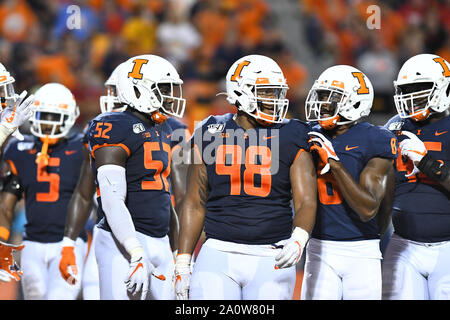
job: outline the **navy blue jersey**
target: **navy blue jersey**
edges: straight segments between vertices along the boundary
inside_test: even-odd
[[[309,125],[296,120],[287,120],[283,123],[273,125],[267,128],[261,127],[245,131],[233,120],[234,114],[226,114],[219,116],[211,116],[204,120],[195,130],[191,140],[206,166],[209,186],[209,192],[206,204],[205,226],[204,227],[207,238],[246,244],[270,244],[290,237],[292,230],[291,186],[289,172],[292,164],[301,151],[308,148],[308,137]]]
[[[153,237],[163,237],[168,233],[170,214],[170,201],[169,186],[171,141],[172,129],[169,124],[156,125],[145,122],[129,111],[122,112],[109,112],[101,114],[90,122],[88,132],[89,149],[91,153],[94,176],[97,177],[97,171],[95,165],[94,151],[99,148],[107,146],[117,146],[123,148],[128,154],[126,165],[127,194],[125,203],[131,215],[136,231],[140,232]],[[100,195],[98,199],[99,207],[99,214],[104,217],[99,223],[99,227],[111,231],[103,212]]]
[[[375,239],[379,238],[379,230],[376,218],[364,223],[355,211],[349,206],[340,192],[338,185],[331,171],[323,175],[318,174],[318,193],[319,199],[315,225],[312,233],[312,237],[323,240],[348,241]],[[362,122],[354,125],[349,130],[333,139],[329,138],[333,145],[334,149],[342,164],[356,182],[359,183],[360,175],[369,160],[376,157],[390,159],[395,159],[397,154],[396,138],[391,132],[381,127],[370,124],[366,122]],[[320,129],[320,126],[314,126],[314,131],[320,132],[326,136],[328,131]]]
[[[14,138],[8,144],[5,149],[4,158],[10,165],[14,174],[18,176],[24,189],[26,218],[25,233],[24,239],[44,243],[57,242],[63,240],[66,218],[67,208],[78,179],[83,158],[82,134],[71,134],[65,139],[60,139],[56,145],[49,145],[48,150],[49,160],[48,167],[36,164],[36,154],[42,150],[42,143],[39,138],[27,134],[24,141],[20,141]],[[79,236],[86,239],[84,232]]]
[[[404,176],[413,170],[413,161],[399,154],[396,164],[396,184],[392,218],[394,228],[396,233],[405,238],[416,241],[425,242],[436,242],[450,240],[450,193],[437,182],[422,173],[409,177]],[[450,159],[450,116],[430,124],[426,122],[417,122],[410,119],[402,119],[398,116],[394,116],[385,126],[397,134],[402,130],[409,131],[417,135],[424,143],[428,153],[435,159],[448,163]],[[409,137],[398,135],[399,142]]]

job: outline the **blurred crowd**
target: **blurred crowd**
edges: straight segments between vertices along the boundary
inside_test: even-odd
[[[436,53],[450,61],[450,41],[448,36],[450,28],[450,0],[367,1],[363,0],[279,0],[298,4],[304,41],[286,38],[277,25],[277,19],[271,7],[278,1],[258,0],[120,0],[115,1],[97,0],[5,0],[0,2],[0,60],[16,78],[16,91],[27,90],[32,91],[38,86],[51,81],[63,83],[72,90],[80,107],[81,115],[76,124],[81,127],[99,112],[99,96],[105,92],[104,82],[119,63],[134,55],[151,53],[161,55],[174,63],[184,81],[183,94],[188,101],[184,120],[192,130],[195,123],[210,114],[220,114],[234,110],[223,97],[215,94],[225,91],[224,78],[229,67],[237,59],[247,54],[257,53],[273,57],[280,65],[288,80],[291,116],[302,118],[303,103],[312,81],[309,68],[297,54],[296,46],[307,46],[315,60],[326,67],[336,63],[353,65],[365,72],[372,81],[376,91],[376,99],[373,112],[394,113],[392,99],[392,83],[402,63],[416,53]],[[375,3],[381,8],[381,28],[370,30],[366,23],[369,15],[366,8]],[[74,12],[73,5],[81,10],[80,29],[70,29],[68,20]]]

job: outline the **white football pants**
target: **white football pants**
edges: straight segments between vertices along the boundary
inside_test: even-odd
[[[307,244],[305,265],[301,295],[301,300],[380,300],[382,284],[381,281],[381,253],[379,247],[379,240],[347,241],[330,241],[311,238]]]
[[[73,300],[77,299],[81,288],[80,281],[75,285],[68,284],[62,276],[59,269],[59,265],[61,258],[62,242],[50,243],[41,243],[32,241],[24,240],[23,243],[25,245],[21,253],[21,268],[23,271],[23,276],[21,282],[25,300]],[[83,266],[86,250],[86,244],[81,238],[77,238],[74,250],[77,264],[78,274],[78,279],[81,279],[83,272]]]
[[[421,243],[405,239],[395,234],[393,234],[388,244],[382,266],[383,282],[383,299],[390,300],[450,300],[450,241],[446,241],[437,243]]]
[[[114,237],[112,233],[98,228],[95,241],[95,254],[97,261],[99,273],[100,293],[100,299],[105,300],[128,300],[139,299],[139,297],[134,297],[128,293],[125,282],[129,267],[128,255]],[[158,275],[164,275],[166,280],[162,281],[153,276],[150,276],[150,282],[149,293],[146,299],[155,300],[172,300],[175,298],[174,287],[172,280],[174,269],[174,260],[170,246],[168,236],[161,238],[155,238],[136,232],[137,238],[143,247],[146,254],[150,261],[156,268],[154,273]]]
[[[100,298],[99,279],[99,275],[97,262],[95,256],[95,239],[98,232],[97,226],[94,226],[92,233],[92,238],[88,254],[84,262],[84,270],[83,274],[81,288],[82,286],[82,294],[83,300],[99,300]]]
[[[275,269],[275,256],[281,251],[267,248],[269,246],[249,245],[241,245],[246,250],[240,251],[240,245],[232,243],[213,239],[208,239],[202,246],[193,268],[193,272],[190,283],[190,300],[197,300],[277,300],[285,300],[292,299],[296,277],[296,271],[295,266],[282,269]]]

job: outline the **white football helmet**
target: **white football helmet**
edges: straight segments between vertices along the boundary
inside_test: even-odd
[[[307,96],[305,108],[307,121],[318,121],[322,128],[330,130],[334,128],[338,125],[342,125],[350,123],[370,114],[374,96],[374,92],[372,84],[365,74],[356,68],[346,65],[336,65],[325,70],[314,83]]]
[[[47,137],[51,139],[61,138],[68,134],[74,124],[80,113],[74,97],[70,90],[63,85],[58,83],[48,83],[38,89],[35,94],[35,106],[36,108],[33,114],[30,118],[31,125],[30,130],[33,135],[43,138]]]
[[[445,59],[433,54],[419,54],[407,60],[400,69],[397,79],[394,83],[395,91],[394,100],[397,111],[401,118],[412,118],[413,120],[420,121],[427,119],[432,112],[439,113],[448,109],[450,105],[450,65]]]
[[[119,102],[123,103],[143,113],[149,114],[156,123],[163,122],[166,118],[165,114],[178,117],[183,117],[186,101],[182,97],[182,90],[181,86],[183,82],[180,78],[178,73],[171,63],[162,57],[147,54],[149,55],[142,55],[131,58],[124,63],[123,67],[121,66],[118,73],[117,86]]]
[[[235,61],[226,74],[226,79],[227,101],[256,119],[261,125],[269,125],[273,123],[281,123],[284,119],[288,110],[289,102],[286,98],[288,87],[286,80],[281,69],[275,61],[268,57],[260,55],[247,55]],[[262,111],[265,109],[274,111],[269,113]]]
[[[13,105],[13,104],[16,100],[16,98],[13,84],[15,80],[6,69],[3,64],[0,63],[0,96],[2,107],[6,107],[8,105]]]
[[[100,96],[100,107],[102,113],[106,112],[115,111],[123,111],[127,107],[121,107],[117,108],[116,105],[120,103],[117,92],[117,80],[119,72],[120,67],[125,65],[125,63],[121,63],[114,69],[109,78],[105,81],[105,86],[107,90],[107,96]]]

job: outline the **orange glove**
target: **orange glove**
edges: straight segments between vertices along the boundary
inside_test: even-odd
[[[62,276],[69,284],[74,285],[77,283],[77,276],[78,272],[76,264],[76,259],[74,249],[75,242],[68,237],[64,237],[60,263],[59,268]]]
[[[18,281],[20,280],[23,273],[20,269],[15,260],[13,254],[13,252],[22,250],[24,247],[24,245],[14,245],[5,243],[0,241],[0,282],[8,282],[12,279]]]
[[[309,132],[308,135],[312,136],[309,142],[315,143],[311,146],[310,151],[315,150],[318,154],[320,158],[320,161],[323,166],[322,170],[321,170],[320,174],[324,174],[330,170],[329,160],[330,158],[336,161],[340,161],[335,151],[331,142],[322,134],[318,132]]]

